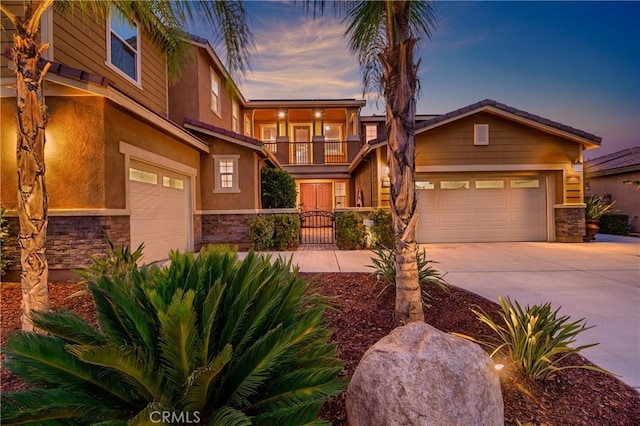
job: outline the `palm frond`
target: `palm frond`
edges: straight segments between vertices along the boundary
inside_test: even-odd
[[[227,345],[214,359],[210,364],[203,368],[196,370],[188,380],[187,389],[183,400],[185,409],[190,410],[203,410],[206,406],[212,395],[213,384],[219,377],[221,371],[231,359],[233,353],[231,345]]]
[[[20,332],[14,335],[9,336],[4,352],[5,356],[5,366],[11,371],[22,379],[30,383],[47,387],[76,388],[103,395],[103,399],[110,398],[121,401],[118,404],[134,402],[139,397],[128,387],[123,385],[116,375],[83,363],[66,350],[66,343],[59,338],[31,333]]]
[[[123,414],[120,409],[94,403],[95,395],[81,393],[64,389],[31,389],[23,391],[3,394],[2,401],[2,408],[0,420],[3,425],[12,425],[30,423],[53,423],[57,420],[74,420],[77,425],[84,419],[84,423],[92,423],[96,419],[107,419]]]
[[[163,395],[163,382],[154,369],[154,363],[152,359],[139,348],[130,348],[120,347],[112,345],[96,346],[67,345],[67,350],[82,361],[89,364],[106,368],[120,373],[122,378],[148,399],[160,401]]]
[[[206,297],[202,306],[201,313],[200,329],[201,335],[201,346],[200,361],[204,366],[210,362],[210,358],[219,348],[219,344],[215,338],[219,329],[219,323],[216,319],[220,305],[222,301],[227,285],[217,280],[213,284],[207,293]]]
[[[198,339],[198,330],[196,326],[196,315],[193,309],[194,292],[190,289],[185,293],[181,290],[176,292],[172,302],[168,307],[166,312],[157,312],[160,323],[159,336],[159,344],[164,367],[164,372],[168,380],[172,382],[174,386],[179,387],[184,385],[194,370],[197,356],[196,343]]]
[[[54,336],[58,337],[69,343],[93,345],[101,345],[107,342],[105,336],[100,333],[96,328],[74,312],[64,309],[60,309],[56,312],[50,312],[32,311],[31,316],[33,322],[35,326]]]
[[[232,407],[225,406],[215,411],[213,415],[208,424],[211,426],[249,426],[253,424],[251,420],[247,415],[240,411]]]
[[[95,302],[98,320],[101,329],[110,342],[118,344],[124,344],[140,346],[151,348],[155,347],[157,339],[155,310],[150,307],[150,302],[140,287],[134,284],[145,277],[136,271],[127,281],[117,278],[111,279],[103,276],[97,283],[90,283],[89,288]]]

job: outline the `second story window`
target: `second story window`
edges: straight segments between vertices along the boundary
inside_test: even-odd
[[[138,26],[135,22],[128,21],[123,15],[119,9],[112,7],[110,12],[108,48],[109,63],[136,83],[140,83],[140,40]]]
[[[239,106],[237,102],[233,100],[232,107],[232,130],[237,133],[239,133]]]
[[[378,137],[377,132],[377,125],[366,125],[365,127],[366,137],[365,141],[368,142]]]
[[[210,109],[219,116],[220,114],[220,82],[219,78],[211,68],[210,71]]]

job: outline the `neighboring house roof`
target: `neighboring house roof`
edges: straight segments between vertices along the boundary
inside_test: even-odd
[[[39,64],[41,69],[45,67],[47,63],[51,65],[48,72],[65,77],[71,78],[80,81],[96,84],[105,87],[109,85],[110,83],[109,79],[103,76],[85,71],[77,68],[70,67],[61,63],[46,60],[41,57]],[[11,60],[13,56],[11,48],[6,48],[2,55]]]
[[[589,177],[618,174],[634,171],[640,171],[640,146],[636,146],[592,159],[585,162],[585,174]]]

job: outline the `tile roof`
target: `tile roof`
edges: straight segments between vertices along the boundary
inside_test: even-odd
[[[49,72],[62,76],[90,83],[96,84],[107,87],[110,83],[109,79],[103,76],[85,71],[77,68],[70,67],[58,62],[48,61],[42,58],[41,57],[39,65],[42,69],[48,62],[50,65]],[[2,55],[12,60],[12,52],[11,48],[6,48]]]
[[[263,142],[254,138],[249,137],[245,135],[237,133],[227,129],[209,124],[189,117],[184,117],[184,124],[189,124],[192,126],[196,127],[225,136],[244,142],[254,145],[257,147],[262,147],[264,146]]]
[[[585,172],[589,174],[615,174],[618,170],[619,172],[628,171],[630,167],[636,170],[640,170],[640,146],[633,147],[595,158],[589,160],[585,162]]]
[[[536,122],[583,138],[587,139],[600,145],[602,138],[592,134],[583,131],[522,110],[517,109],[490,99],[486,99],[476,103],[427,120],[417,125],[415,130],[418,130],[446,120],[452,119],[467,113],[477,110],[481,110],[487,107],[492,107],[505,112]]]

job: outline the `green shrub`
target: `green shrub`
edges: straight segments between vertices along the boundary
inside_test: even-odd
[[[362,216],[358,213],[354,211],[347,211],[337,215],[336,221],[336,230],[337,244],[338,248],[352,250],[357,249],[361,249],[365,247],[365,228],[363,222]]]
[[[272,248],[274,244],[273,238],[274,234],[274,225],[273,220],[269,217],[259,215],[249,223],[249,228],[251,239],[252,239],[253,249],[258,250],[268,250]]]
[[[591,196],[585,198],[586,207],[585,212],[585,216],[586,220],[598,220],[606,214],[615,212],[615,201],[607,203],[604,196]]]
[[[599,223],[599,231],[600,233],[616,235],[621,235],[625,236],[629,235],[629,216],[622,214],[605,214],[600,218]]]
[[[301,224],[299,215],[295,214],[274,214],[271,219],[273,221],[275,233],[273,242],[275,250],[281,250],[294,249],[299,245],[300,241]]]
[[[560,361],[571,355],[596,344],[583,345],[575,348],[568,346],[575,342],[578,334],[593,327],[587,327],[584,323],[584,319],[572,322],[568,316],[558,317],[559,308],[552,312],[550,303],[523,308],[515,300],[513,304],[509,298],[499,297],[499,303],[502,309],[500,316],[502,321],[496,322],[482,310],[472,310],[477,316],[479,320],[489,326],[497,334],[497,339],[493,342],[478,342],[489,346],[492,350],[491,357],[502,351],[506,351],[509,358],[516,367],[529,377],[535,380],[543,380],[553,376],[558,371],[571,368],[580,368],[603,372],[604,370],[591,366],[559,366]],[[461,336],[473,340],[467,336]]]
[[[3,276],[8,268],[11,265],[9,261],[6,256],[6,245],[8,240],[9,232],[9,228],[6,220],[4,216],[5,214],[5,208],[0,205],[0,276]]]
[[[300,239],[301,225],[299,215],[295,214],[277,214],[269,216],[258,216],[249,223],[250,233],[252,240],[254,250],[281,250],[294,249],[299,245]]]
[[[390,249],[380,248],[373,250],[375,257],[371,258],[373,265],[366,265],[374,270],[373,274],[378,278],[378,282],[382,282],[384,286],[378,295],[382,294],[388,287],[395,287],[396,268],[395,261],[396,254],[395,245]],[[420,251],[418,250],[416,254],[419,278],[423,301],[428,301],[431,297],[429,293],[430,286],[435,286],[446,291],[448,286],[441,273],[431,266],[434,263],[438,263],[431,260],[427,260],[425,250]]]
[[[295,180],[287,171],[279,169],[266,167],[261,169],[261,193],[262,207],[266,209],[277,208],[295,208],[297,193]]]
[[[392,216],[390,211],[382,208],[377,208],[371,214],[371,218],[375,224],[370,228],[373,235],[374,245],[389,248],[393,247],[395,245],[395,241],[393,229]]]
[[[12,335],[4,349],[6,367],[33,387],[27,390],[3,394],[2,424],[49,421],[56,424],[104,424],[149,423],[151,412],[160,411],[197,416],[199,424],[232,425],[299,425],[316,421],[322,405],[329,397],[340,393],[345,385],[338,377],[342,370],[335,344],[328,343],[332,332],[323,318],[327,300],[309,292],[306,283],[291,271],[291,263],[259,256],[251,251],[242,262],[229,248],[210,247],[197,256],[171,252],[169,267],[143,267],[123,276],[103,276],[90,279],[89,287],[96,304],[98,329],[71,311],[32,313],[34,323],[49,335],[22,332]]]

